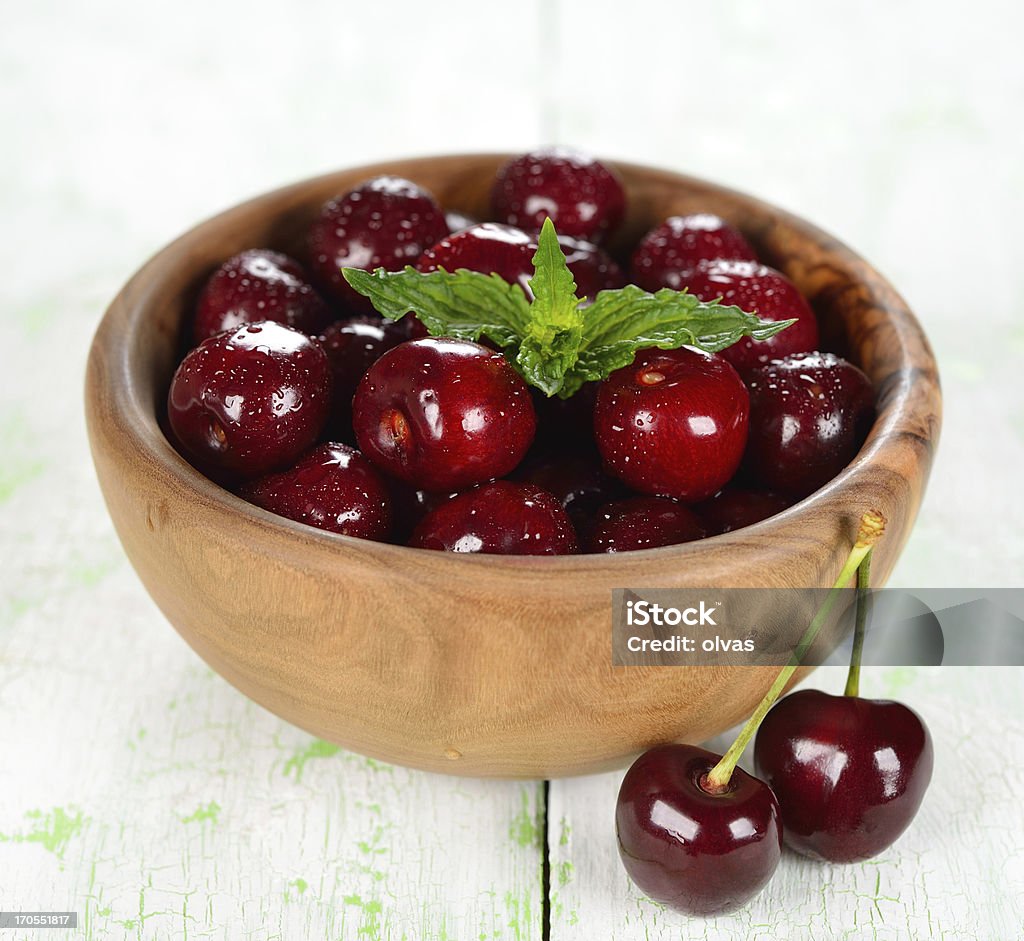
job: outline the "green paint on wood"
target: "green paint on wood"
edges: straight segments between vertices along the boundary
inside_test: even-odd
[[[86,819],[81,811],[73,808],[70,813],[62,807],[55,807],[49,811],[33,810],[26,812],[25,816],[31,823],[27,832],[8,834],[0,833],[0,842],[37,843],[50,852],[62,859],[69,840],[80,832]]]
[[[6,503],[21,487],[39,477],[45,468],[44,462],[38,460],[24,461],[7,461],[6,466],[0,466],[0,504]]]
[[[213,800],[204,806],[200,805],[191,815],[181,818],[181,822],[185,824],[196,822],[202,823],[208,821],[213,825],[217,825],[218,817],[221,807]]]
[[[284,894],[285,903],[293,902],[292,889],[296,890],[297,897],[301,897],[308,888],[308,883],[302,877],[298,877],[287,883]]]
[[[510,892],[505,894],[505,903],[507,915],[507,926],[512,932],[512,936],[518,941],[522,941],[523,936],[530,936],[531,914],[530,896],[526,894],[521,898]]]
[[[348,906],[358,907],[361,911],[361,919],[357,931],[357,936],[368,938],[378,941],[382,938],[380,921],[383,910],[382,904],[377,900],[373,899],[365,901],[358,895],[351,895],[343,897],[343,903]]]
[[[100,560],[76,561],[68,567],[68,575],[72,584],[86,588],[91,588],[98,584],[116,569],[123,559],[119,557]]]
[[[885,685],[886,695],[896,697],[903,690],[915,681],[918,671],[913,667],[894,667],[884,672],[882,678]]]
[[[571,832],[571,828],[566,817],[562,816],[560,820],[560,827],[559,846],[568,846]]]
[[[534,846],[540,847],[542,840],[540,821],[536,810],[532,814],[530,810],[531,797],[529,788],[525,787],[521,789],[521,808],[510,823],[509,832],[510,839],[521,847],[525,848]]]
[[[286,777],[294,770],[296,782],[301,780],[302,774],[307,761],[314,759],[330,758],[342,751],[340,747],[325,741],[316,739],[304,748],[297,750],[285,764],[282,772]]]
[[[571,861],[566,860],[558,864],[556,868],[557,879],[560,887],[564,887],[572,880],[574,873],[574,867]]]

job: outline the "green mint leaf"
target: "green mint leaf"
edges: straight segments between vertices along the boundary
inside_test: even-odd
[[[585,320],[584,333],[577,361],[567,373],[558,395],[570,397],[587,381],[603,379],[615,370],[630,364],[639,350],[649,348],[674,349],[684,345],[692,346],[711,352],[721,351],[744,337],[765,341],[796,321],[767,321],[733,306],[702,302],[696,296],[665,288],[653,294],[631,285],[622,289],[602,291],[590,307],[583,310]]]
[[[533,258],[534,274],[529,283],[534,298],[515,362],[524,378],[550,396],[560,391],[566,374],[575,366],[583,339],[584,313],[580,308],[574,280],[559,242],[552,222],[548,217],[542,226],[538,240],[538,248]]]
[[[356,291],[369,299],[380,314],[388,319],[399,319],[409,312],[414,313],[431,335],[442,335],[477,341],[484,335],[504,349],[516,349],[527,330],[531,306],[519,284],[509,284],[496,274],[487,275],[462,269],[450,273],[442,269],[423,274],[408,265],[402,272],[388,272],[381,268],[371,272],[353,268],[342,268],[342,275]]]

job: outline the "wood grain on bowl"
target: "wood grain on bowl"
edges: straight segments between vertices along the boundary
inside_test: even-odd
[[[884,584],[906,540],[922,497],[939,432],[941,404],[935,360],[917,320],[899,295],[872,267],[835,239],[793,216],[753,198],[669,171],[619,163],[631,202],[620,248],[672,213],[715,211],[744,231],[768,263],[781,268],[808,297],[828,331],[870,376],[877,392],[878,418],[860,453],[841,475],[807,499],[760,524],[700,542],[615,556],[533,557],[466,556],[415,550],[320,532],[252,507],[198,474],[169,444],[158,424],[168,384],[180,352],[179,338],[200,283],[218,264],[243,249],[264,246],[299,252],[303,230],[324,200],[377,173],[404,175],[433,191],[445,207],[485,218],[488,192],[501,155],[474,155],[402,160],[339,172],[261,196],[199,225],[151,259],[115,298],[96,335],[87,367],[86,404],[91,447],[104,495],[123,546],[149,592],[175,628],[214,669],[260,704],[316,735],[379,759],[447,773],[510,777],[551,777],[614,768],[648,745],[671,740],[701,741],[746,718],[777,672],[774,667],[613,668],[611,661],[611,591],[616,588],[820,586],[830,584],[839,573],[862,512],[875,507],[889,519],[888,535],[874,555],[873,581]]]

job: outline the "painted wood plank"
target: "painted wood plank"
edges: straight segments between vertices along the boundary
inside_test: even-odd
[[[38,570],[41,595],[9,595],[3,628],[0,748],[6,757],[0,772],[0,910],[77,910],[83,938],[468,938],[533,939],[541,937],[541,784],[467,781],[379,764],[305,735],[248,701],[198,661],[155,611],[112,545],[101,543],[110,567],[100,573],[94,559],[69,565],[61,552]]]
[[[666,941],[682,938],[763,941],[784,938],[847,939],[995,939],[1024,937],[1024,844],[1018,795],[1024,783],[1024,670],[1017,668],[896,668],[866,672],[862,682],[864,696],[900,698],[925,716],[934,739],[936,766],[933,781],[917,819],[899,841],[881,856],[862,864],[836,865],[817,863],[786,851],[774,880],[749,906],[731,916],[693,920],[647,900],[630,882],[617,855],[613,815],[621,772],[552,783],[549,800],[551,941],[583,941],[587,939]],[[839,668],[825,668],[807,682],[832,692],[841,692],[845,676]],[[709,747],[723,751],[731,739],[724,735]]]

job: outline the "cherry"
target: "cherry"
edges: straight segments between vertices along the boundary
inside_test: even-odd
[[[833,696],[817,690],[801,690],[780,700],[764,719],[755,742],[756,771],[773,788],[782,809],[787,846],[805,855],[833,862],[854,862],[871,858],[886,849],[904,832],[918,810],[933,771],[933,747],[928,731],[919,715],[902,703],[849,696]]]
[[[351,536],[381,541],[386,539],[389,529],[389,501],[385,482],[375,468],[356,450],[343,444],[331,442],[319,446],[289,469],[245,484],[239,490],[240,496],[254,504],[279,515],[322,529]]]
[[[611,553],[659,547],[683,543],[703,538],[706,532],[698,517],[689,509],[673,500],[660,497],[634,497],[610,503],[600,509],[588,542],[588,551]]]
[[[577,552],[576,538],[568,515],[553,495],[532,485],[499,480],[481,486],[447,500],[427,515],[415,529],[408,545],[418,548],[458,552],[515,555],[557,555]]]
[[[610,472],[639,492],[675,497],[686,502],[697,502],[717,492],[732,476],[740,462],[747,439],[749,396],[737,372],[721,357],[686,348],[667,351],[651,349],[641,351],[632,364],[614,372],[600,384],[594,414],[594,426],[598,447]]]
[[[751,404],[751,429],[745,461],[749,471],[766,487],[797,497],[806,496],[837,475],[856,454],[870,427],[874,414],[873,391],[867,376],[855,366],[833,354],[816,352],[789,356],[752,371],[748,376]]]
[[[653,292],[665,287],[680,291],[685,285],[684,277],[700,262],[720,259],[756,261],[756,254],[742,234],[719,217],[710,213],[670,217],[647,233],[634,251],[631,261],[631,274],[634,282],[645,290]]]
[[[856,573],[859,587],[866,587],[869,556],[885,530],[885,518],[872,510],[861,517],[855,541],[837,579],[808,626],[790,658],[724,755],[720,756],[688,745],[662,745],[643,754],[627,773],[621,787],[616,808],[617,831],[623,864],[637,885],[654,898],[690,914],[719,914],[741,906],[765,885],[779,863],[784,811],[768,783],[739,770],[737,763],[810,649],[842,590]],[[825,768],[825,775],[838,775],[842,768]],[[774,757],[773,743],[764,746]],[[863,626],[858,608],[858,629]]]
[[[480,223],[446,236],[424,251],[417,265],[419,271],[430,272],[442,268],[450,272],[463,269],[484,273],[496,273],[509,283],[518,283],[528,293],[528,283],[533,274],[532,258],[537,248],[529,235],[520,229],[495,223]]]
[[[443,268],[450,272],[463,268],[482,273],[496,273],[509,283],[518,283],[532,299],[529,283],[534,274],[532,261],[537,249],[536,239],[520,229],[495,223],[481,223],[449,235],[423,253],[418,264],[419,271],[428,272]],[[560,236],[559,241],[577,285],[577,296],[592,299],[599,291],[622,286],[623,282],[621,271],[613,260],[597,246],[581,240]]]
[[[510,160],[499,169],[491,194],[492,211],[498,220],[531,231],[538,231],[546,218],[550,217],[561,234],[599,242],[620,224],[625,211],[625,191],[617,174],[589,155],[566,148],[549,148],[521,155]]]
[[[168,393],[168,418],[175,437],[200,466],[248,479],[286,466],[314,443],[328,416],[331,393],[331,377],[328,359],[318,342],[290,327],[268,321],[244,325],[208,339],[187,354],[175,373]]]
[[[444,213],[429,193],[410,181],[393,176],[379,176],[326,203],[308,231],[308,245],[311,270],[324,290],[356,312],[374,313],[370,301],[352,289],[341,274],[341,267],[353,267],[371,270],[380,267],[390,270],[400,270],[407,265],[415,265],[423,251],[449,233]]]
[[[592,302],[600,291],[617,289],[625,286],[626,280],[617,263],[602,249],[593,243],[581,239],[559,235],[558,240],[566,260],[567,266],[572,273],[576,284],[576,296],[587,302]]]
[[[695,507],[695,511],[703,523],[709,536],[730,532],[749,526],[775,515],[790,505],[790,501],[786,497],[766,491],[747,490],[729,487],[711,499]]]
[[[284,254],[264,249],[254,249],[237,254],[218,268],[206,283],[199,297],[193,329],[194,338],[197,343],[220,332],[251,322],[271,320],[293,327],[307,334],[315,334],[330,318],[329,308],[306,280],[306,275],[299,263]]]
[[[702,300],[708,302],[721,297],[723,304],[734,305],[765,320],[774,321],[796,318],[796,322],[768,340],[757,341],[746,336],[720,353],[742,374],[775,358],[790,354],[811,351],[817,348],[819,340],[817,320],[807,301],[791,281],[775,269],[750,261],[719,261],[701,262],[690,272],[681,278],[681,285]]]
[[[434,491],[461,490],[512,471],[524,456],[534,437],[535,415],[527,386],[503,356],[475,343],[447,338],[426,338],[406,342],[389,350],[371,366],[357,388],[353,404],[353,423],[359,447],[379,468],[417,488]]]
[[[623,488],[621,484],[604,473],[596,457],[592,459],[580,453],[562,453],[528,461],[516,472],[516,479],[531,483],[555,496],[569,515],[582,542],[593,524],[595,515],[601,505],[621,495]]]
[[[767,784],[736,768],[724,789],[709,789],[704,781],[720,756],[691,745],[662,745],[646,752],[628,769],[619,791],[615,818],[620,857],[634,884],[653,899],[682,912],[695,915],[715,915],[733,911],[752,899],[769,881],[780,862],[782,839],[779,805]]]
[[[400,321],[390,321],[374,315],[362,315],[339,320],[328,326],[318,338],[330,361],[333,378],[333,403],[329,429],[347,440],[352,434],[352,400],[359,382],[371,365],[385,352],[408,338],[409,329],[405,318]]]

